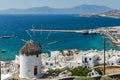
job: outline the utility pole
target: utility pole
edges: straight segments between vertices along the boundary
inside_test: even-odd
[[[106,43],[105,34],[104,37],[104,76],[105,74],[105,70],[106,72],[105,67],[106,63],[105,62],[106,60],[105,57],[106,59],[105,55],[106,47]]]

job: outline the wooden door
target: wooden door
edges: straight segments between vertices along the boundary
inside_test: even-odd
[[[37,66],[35,66],[34,69],[34,75],[37,75],[38,73]]]

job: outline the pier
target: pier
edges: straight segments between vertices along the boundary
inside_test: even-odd
[[[120,26],[117,26],[113,27],[104,27],[95,29],[81,30],[55,30],[45,29],[47,30],[39,29],[30,29],[27,31],[38,32],[69,32],[82,33],[88,32],[89,33],[101,33],[107,31],[111,31],[109,32],[114,31],[120,31]]]
[[[117,46],[120,46],[120,37],[119,39],[113,36],[111,33],[114,33],[114,35],[120,35],[120,26],[115,26],[111,27],[103,27],[94,29],[80,30],[52,30],[46,29],[48,30],[38,29],[30,29],[26,31],[37,32],[68,32],[72,33],[70,32],[77,33],[81,33],[86,34],[84,33],[91,34],[96,33],[105,35],[106,37],[110,39],[112,43],[113,43]]]

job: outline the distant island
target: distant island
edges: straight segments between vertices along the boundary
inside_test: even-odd
[[[94,14],[106,12],[112,10],[114,10],[110,8],[105,6],[91,5],[84,4],[84,5],[77,6],[70,8],[52,8],[47,6],[41,7],[35,7],[27,9],[10,9],[2,10],[1,9],[0,14],[93,14],[94,12]]]
[[[120,10],[110,10],[112,11],[103,12],[105,13],[92,14],[86,14],[82,16],[91,17],[109,17],[116,18],[120,18]]]

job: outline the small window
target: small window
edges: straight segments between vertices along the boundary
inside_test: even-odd
[[[9,68],[7,71],[8,72],[10,72]]]
[[[48,63],[45,64],[48,65]]]
[[[113,65],[114,65],[114,63],[110,64]]]
[[[84,61],[87,61],[87,57],[83,58],[86,60]]]
[[[91,60],[91,58],[88,59]]]
[[[87,66],[83,67],[86,68],[87,68]]]
[[[50,66],[53,66],[53,63],[50,63]]]
[[[93,71],[92,74],[93,75],[94,75]]]

